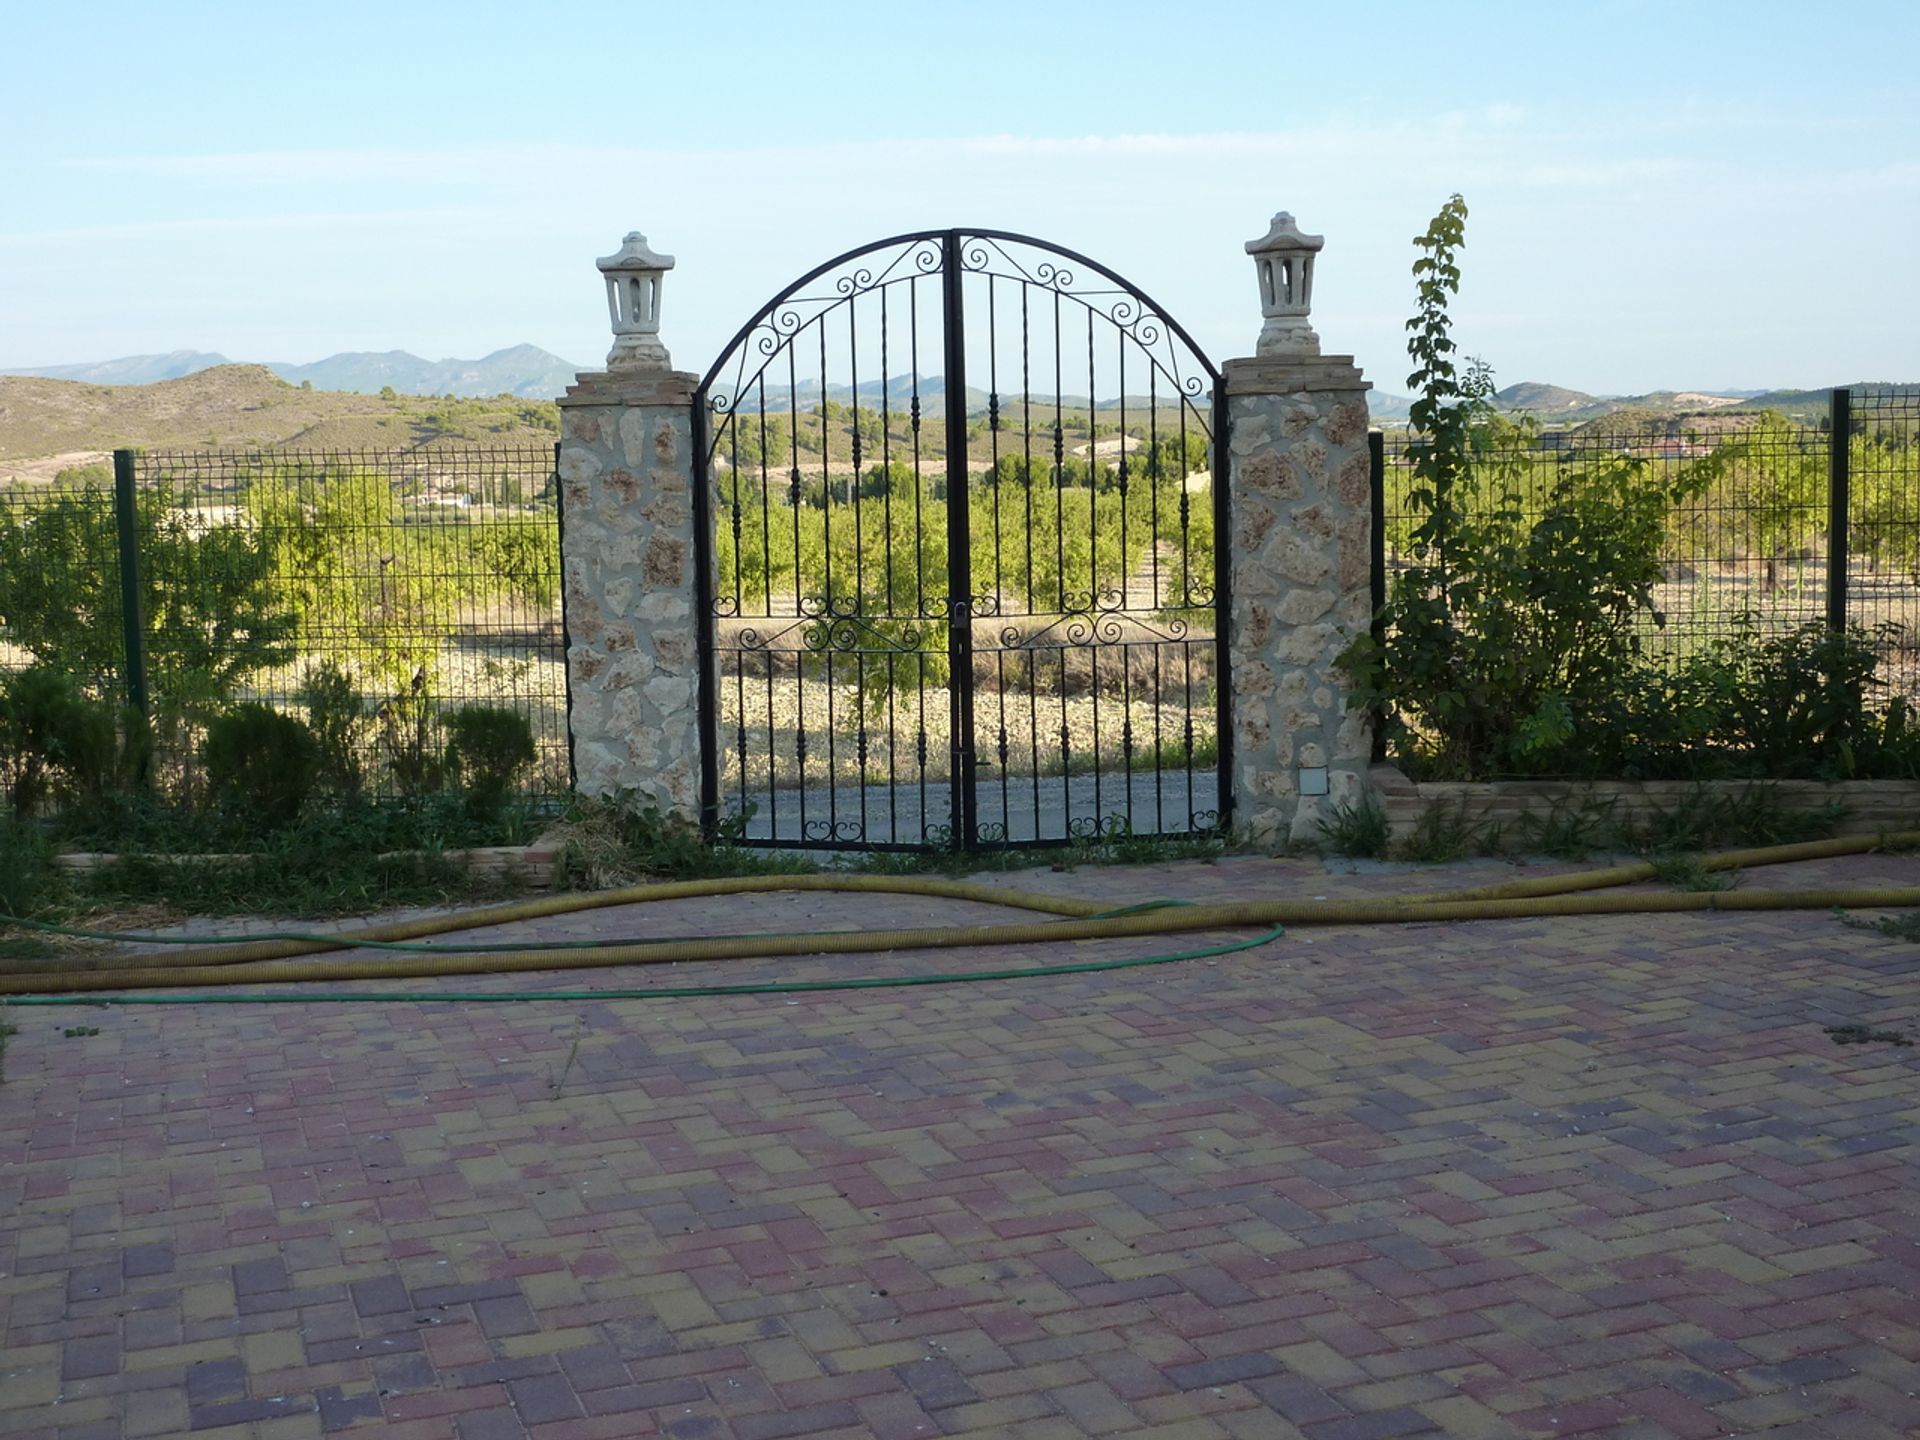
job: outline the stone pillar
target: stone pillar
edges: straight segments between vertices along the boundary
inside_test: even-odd
[[[1370,719],[1347,708],[1347,685],[1333,661],[1371,622],[1367,382],[1349,356],[1320,355],[1302,301],[1288,307],[1279,343],[1274,343],[1276,299],[1267,281],[1276,251],[1293,251],[1296,263],[1309,263],[1321,240],[1300,235],[1283,213],[1265,238],[1246,247],[1261,267],[1267,322],[1256,357],[1227,361],[1223,368],[1229,424],[1232,711],[1235,821],[1261,843],[1318,840],[1317,821],[1333,803],[1359,796],[1366,783],[1372,744]]]
[[[651,373],[584,373],[561,400],[562,434],[559,470],[565,509],[563,578],[570,645],[567,658],[577,789],[587,796],[633,791],[637,803],[699,819],[701,756],[691,400],[698,380],[690,374],[660,370]]]

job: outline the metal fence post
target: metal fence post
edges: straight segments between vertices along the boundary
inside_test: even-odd
[[[140,573],[139,537],[133,450],[121,449],[113,453],[115,488],[114,508],[118,543],[118,570],[123,628],[124,658],[123,677],[127,702],[144,720],[150,715],[145,658],[145,620]]]
[[[963,283],[965,273],[960,233],[953,230],[942,239],[942,269],[945,364],[945,418],[944,439],[947,482],[950,690],[952,763],[952,820],[955,850],[979,848],[975,720],[973,712],[971,539],[967,458],[966,358]]]
[[[560,554],[559,590],[561,614],[561,651],[565,713],[563,718],[568,760],[568,787],[570,793],[577,792],[577,763],[573,725],[573,690],[569,660],[571,641],[567,610],[565,562],[566,550],[566,530],[564,486],[560,476],[561,441],[556,440],[553,445],[552,482],[554,489],[556,524],[556,541]]]
[[[1370,590],[1372,613],[1370,632],[1375,646],[1385,645],[1384,609],[1386,604],[1385,507],[1385,473],[1384,436],[1381,431],[1373,430],[1368,432],[1370,528],[1369,537],[1370,559]],[[1387,758],[1385,725],[1379,722],[1385,717],[1375,716],[1372,760],[1383,761]]]
[[[1830,418],[1827,605],[1827,626],[1832,631],[1844,631],[1848,621],[1847,606],[1849,550],[1851,394],[1848,388],[1835,388],[1831,395]]]

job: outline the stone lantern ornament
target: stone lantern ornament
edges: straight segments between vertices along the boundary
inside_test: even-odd
[[[1311,356],[1319,354],[1319,339],[1308,323],[1311,301],[1314,258],[1324,245],[1324,236],[1302,234],[1289,211],[1274,214],[1266,235],[1246,243],[1245,251],[1254,258],[1259,281],[1264,324],[1256,343],[1257,357]]]
[[[628,232],[619,251],[595,262],[606,279],[610,317],[615,340],[606,360],[609,372],[670,371],[670,357],[659,337],[661,287],[664,273],[675,266],[674,257],[653,252],[641,231]]]

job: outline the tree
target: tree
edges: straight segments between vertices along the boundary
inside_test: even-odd
[[[355,661],[392,690],[403,689],[417,673],[434,674],[444,642],[457,620],[461,592],[429,526],[409,525],[391,478],[371,472],[297,470],[264,472],[247,488],[244,508],[266,543],[274,581],[304,633],[327,635],[334,655]],[[517,546],[496,555],[496,564],[533,565]],[[542,589],[554,583],[549,568],[526,578]]]
[[[245,525],[212,524],[183,506],[166,486],[152,486],[138,493],[135,524],[153,701],[163,717],[200,714],[224,701],[248,673],[290,661],[294,618],[275,589],[272,551],[267,537]],[[11,640],[105,696],[116,691],[124,660],[118,540],[111,493],[90,483],[23,513],[0,514],[0,612]]]
[[[1414,423],[1411,560],[1393,579],[1381,620],[1385,639],[1360,636],[1340,659],[1354,683],[1353,703],[1380,709],[1399,750],[1444,778],[1473,778],[1554,767],[1577,732],[1613,706],[1638,662],[1642,621],[1661,621],[1653,605],[1667,510],[1695,491],[1697,476],[1664,480],[1643,462],[1620,454],[1555,469],[1543,494],[1525,494],[1538,480],[1525,456],[1538,440],[1530,421],[1517,426],[1492,412],[1490,371],[1478,361],[1456,364],[1448,306],[1459,286],[1466,206],[1455,194],[1416,243],[1417,314],[1409,321]]]

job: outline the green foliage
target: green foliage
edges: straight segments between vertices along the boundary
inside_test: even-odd
[[[1082,610],[1116,598],[1157,541],[1173,552],[1161,584],[1175,606],[1208,604],[1215,571],[1212,496],[1186,490],[1186,476],[1207,464],[1205,439],[1174,436],[1126,458],[1126,467],[1069,456],[1056,470],[1050,459],[1003,453],[994,468],[970,481],[971,559],[974,587],[1026,601],[1036,612]],[[911,467],[897,462],[869,467],[850,492],[847,477],[836,477],[831,496],[818,479],[784,483],[775,475],[762,494],[758,475],[721,484],[716,558],[720,593],[749,614],[782,596],[832,597],[835,613],[857,609],[862,616],[941,618],[946,588],[947,504],[941,477],[917,478]]]
[[[1617,799],[1578,794],[1553,800],[1544,815],[1523,812],[1516,821],[1516,845],[1525,852],[1565,859],[1582,859],[1594,853],[1633,849],[1630,827],[1623,826],[1619,816]]]
[[[1863,921],[1851,916],[1843,916],[1843,922],[1855,928],[1871,929],[1891,939],[1920,944],[1920,911],[1894,916],[1882,916],[1869,921]]]
[[[0,680],[0,773],[11,773],[10,801],[13,817],[24,820],[33,815],[58,786],[74,796],[91,798],[103,793],[113,780],[117,747],[111,708],[84,695],[70,675],[43,662]]]
[[[1835,780],[1920,777],[1920,728],[1903,696],[1881,701],[1877,649],[1896,639],[1891,629],[1832,631],[1817,621],[1783,632],[1765,632],[1751,615],[1738,617],[1726,632],[1695,653],[1662,664],[1644,663],[1622,675],[1616,695],[1597,708],[1577,748],[1570,745],[1551,759],[1564,770],[1640,779],[1713,777]]]
[[[1670,543],[1678,554],[1749,556],[1765,562],[1764,587],[1770,591],[1780,584],[1780,569],[1797,555],[1810,555],[1825,528],[1828,485],[1827,446],[1806,444],[1806,433],[1775,412],[1759,414],[1749,426],[1715,444],[1710,454],[1689,464],[1689,498],[1698,497],[1701,503],[1675,508],[1668,524]]]
[[[440,788],[444,769],[442,752],[434,742],[433,710],[425,666],[415,670],[405,690],[383,702],[377,713],[380,726],[380,745],[396,788],[403,797],[419,798]]]
[[[1881,710],[1870,706],[1870,694],[1879,687],[1877,644],[1895,639],[1895,626],[1871,633],[1855,629],[1837,632],[1815,622],[1780,635],[1756,637],[1750,622],[1682,672],[1676,689],[1721,702],[1706,739],[1742,753],[1751,764],[1772,777],[1852,778],[1858,774],[1920,776],[1920,736],[1906,702],[1898,697]]]
[[[1389,850],[1390,824],[1378,794],[1368,787],[1357,800],[1344,799],[1337,802],[1316,823],[1325,845],[1336,855],[1359,858],[1385,859]]]
[[[1648,854],[1669,854],[1790,844],[1830,837],[1848,812],[1843,803],[1804,808],[1787,807],[1775,787],[1757,783],[1737,791],[1703,788],[1676,807],[1652,811],[1629,834],[1629,848]]]
[[[296,825],[278,832],[244,856],[227,860],[151,854],[122,855],[116,862],[88,871],[78,886],[83,899],[100,906],[156,905],[203,915],[282,914],[292,916],[358,914],[404,906],[431,905],[467,898],[499,898],[500,880],[475,881],[455,860],[438,851],[374,852],[357,837],[316,837]]]
[[[339,658],[356,662],[381,684],[397,688],[419,670],[436,666],[442,643],[457,621],[459,592],[436,549],[429,527],[407,525],[402,500],[388,476],[360,471],[272,473],[258,477],[246,491],[245,506],[253,525],[267,541],[276,586],[306,634],[333,632],[343,640]]]
[[[443,792],[403,801],[375,801],[362,797],[314,797],[293,823],[271,829],[254,812],[176,802],[149,796],[111,795],[98,805],[62,813],[52,831],[61,842],[83,850],[180,858],[267,849],[281,850],[302,845],[329,852],[357,848],[370,854],[400,851],[432,851],[473,846],[528,843],[544,821],[531,805],[510,804],[494,817],[474,817],[461,794]]]
[[[23,916],[31,915],[43,906],[54,884],[53,846],[48,836],[37,826],[0,811],[0,913]]]
[[[358,797],[366,781],[362,759],[372,719],[371,710],[348,671],[329,658],[308,666],[296,698],[306,711],[306,724],[316,743],[318,754],[316,781],[321,789],[337,796]]]
[[[247,702],[215,718],[208,726],[203,752],[209,788],[214,799],[230,809],[255,816],[270,830],[284,827],[296,820],[313,789],[321,767],[321,746],[300,720],[261,704]]]
[[[1657,855],[1652,861],[1655,876],[1660,882],[1688,892],[1724,892],[1738,887],[1742,877],[1741,871],[1736,868],[1707,869],[1695,855]]]
[[[270,555],[274,583],[304,634],[326,636],[331,659],[356,665],[379,687],[399,691],[423,670],[431,678],[464,606],[513,598],[544,614],[558,598],[558,558],[549,515],[525,511],[510,476],[483,481],[483,492],[500,496],[487,515],[453,524],[410,503],[393,476],[356,469],[272,467],[252,476],[243,494],[249,528],[259,532]]]
[[[532,766],[536,751],[531,726],[525,717],[516,711],[494,707],[466,706],[445,715],[442,722],[449,735],[445,758],[446,772],[465,793],[470,809],[478,815],[496,815],[502,810],[520,775]]]
[[[664,814],[657,806],[640,804],[630,791],[602,799],[577,797],[554,832],[560,841],[565,883],[574,888],[597,889],[633,883],[643,878],[682,879],[777,873],[810,873],[818,868],[812,859],[804,855],[747,849],[735,843],[746,821],[743,816],[709,845],[697,825],[680,815]]]
[[[1502,833],[1499,823],[1487,818],[1475,818],[1468,813],[1467,803],[1463,799],[1452,806],[1433,804],[1425,809],[1399,847],[1400,858],[1425,863],[1445,863],[1471,855],[1496,853],[1501,849]]]
[[[1721,775],[1841,777],[1920,775],[1920,736],[1905,702],[1876,705],[1877,652],[1896,638],[1887,630],[1831,635],[1818,625],[1774,636],[1746,617],[1703,651],[1656,661],[1643,652],[1646,637],[1666,622],[1655,602],[1667,552],[1747,554],[1764,562],[1767,589],[1824,520],[1825,454],[1778,416],[1765,415],[1687,464],[1665,467],[1620,452],[1544,461],[1532,423],[1504,421],[1488,405],[1491,381],[1482,365],[1457,365],[1447,307],[1458,290],[1466,208],[1455,195],[1417,243],[1418,312],[1409,323],[1417,398],[1406,504],[1414,519],[1396,539],[1408,561],[1391,580],[1380,638],[1360,636],[1342,657],[1356,703],[1377,710],[1395,756],[1422,778],[1479,779],[1521,775],[1641,778]]]
[[[90,487],[97,489],[110,489],[114,482],[113,470],[106,464],[95,463],[81,466],[65,467],[55,473],[52,489],[57,492],[84,491]]]
[[[1417,518],[1409,538],[1411,562],[1393,577],[1384,614],[1385,639],[1361,636],[1341,658],[1354,684],[1354,703],[1380,710],[1397,749],[1417,751],[1424,774],[1452,779],[1536,771],[1581,745],[1595,715],[1609,705],[1640,654],[1642,621],[1661,621],[1653,606],[1667,512],[1697,481],[1663,481],[1642,462],[1621,455],[1557,468],[1542,495],[1528,495],[1531,467],[1514,457],[1530,445],[1534,431],[1498,417],[1490,407],[1491,377],[1480,363],[1457,366],[1447,305],[1458,290],[1466,208],[1456,194],[1417,242],[1418,313],[1409,321],[1416,440],[1409,452],[1413,479],[1407,499]]]
[[[154,666],[155,710],[165,717],[202,715],[225,699],[248,672],[291,659],[292,618],[274,587],[271,558],[261,535],[238,527],[202,526],[165,486],[141,491],[134,516],[141,563],[141,595],[149,651],[165,662]],[[118,542],[111,492],[91,482],[31,508],[0,513],[0,607],[11,641],[80,677],[88,687],[103,695],[117,688],[123,652]]]

